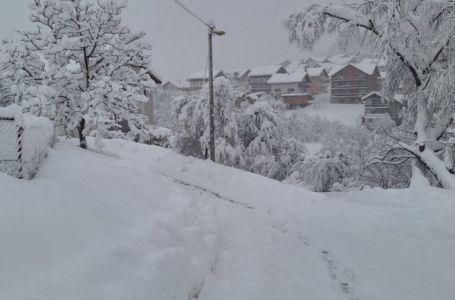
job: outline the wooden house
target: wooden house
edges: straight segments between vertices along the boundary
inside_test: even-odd
[[[366,62],[362,63],[343,65],[333,67],[330,74],[331,82],[331,103],[339,103],[356,104],[361,103],[362,98],[372,92],[380,89],[380,73],[377,65]]]
[[[328,92],[330,84],[330,79],[327,72],[325,68],[319,67],[321,68],[309,68],[306,70],[309,76],[311,83],[309,84],[309,88],[307,92],[313,95],[323,94]]]
[[[385,116],[389,116],[398,126],[401,123],[402,119],[400,114],[403,109],[407,106],[402,95],[396,95],[393,99],[386,101],[379,92],[372,92],[362,98],[362,102],[364,103],[365,107],[365,111],[364,115],[362,119],[365,126],[370,129],[374,127],[377,120]]]
[[[310,104],[310,102],[313,98],[311,94],[307,93],[292,93],[290,94],[282,94],[281,96],[288,109],[294,109],[304,107]]]
[[[267,93],[271,93],[271,87],[268,82],[274,74],[288,74],[287,70],[282,66],[278,65],[271,65],[273,66],[268,66],[256,67],[250,70],[248,77],[248,81],[250,88],[251,93],[263,92]]]

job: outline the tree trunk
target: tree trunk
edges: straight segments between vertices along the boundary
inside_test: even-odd
[[[455,175],[451,174],[449,170],[446,167],[444,163],[433,151],[427,147],[423,152],[421,152],[419,156],[421,160],[433,173],[437,177],[441,184],[443,188],[455,191]]]
[[[83,131],[85,128],[85,119],[83,118],[81,118],[80,122],[79,120],[79,124],[77,127],[78,132],[79,136],[80,146],[82,149],[86,149],[88,148],[86,138],[83,132]]]

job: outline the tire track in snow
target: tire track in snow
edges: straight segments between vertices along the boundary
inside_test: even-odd
[[[323,263],[327,268],[330,278],[334,283],[335,289],[342,299],[355,300],[365,300],[365,298],[356,296],[355,288],[356,282],[356,278],[353,270],[349,268],[341,268],[341,262],[334,257],[331,252],[323,248],[320,252]],[[175,183],[192,188],[201,192],[206,193],[218,199],[230,203],[228,204],[239,206],[249,210],[255,210],[255,207],[246,203],[238,201],[228,197],[224,196],[217,192],[212,191],[202,186],[190,183],[159,172],[160,175],[171,180]],[[313,248],[311,237],[306,236],[300,231],[290,230],[288,226],[284,223],[275,221],[275,225],[272,225],[272,229],[289,236],[299,241],[307,248]],[[201,285],[192,290],[187,300],[198,300],[205,283],[204,281]],[[215,269],[212,267],[212,273],[215,273]]]
[[[177,178],[173,177],[170,176],[160,172],[157,173],[171,180],[176,183],[189,187],[191,187],[202,192],[209,194],[220,200],[222,200],[231,204],[243,207],[250,210],[254,210],[256,208],[253,206],[243,202],[237,201],[228,197],[226,197],[214,191],[212,191],[199,185],[193,184]]]
[[[183,188],[191,188],[195,191],[203,192],[213,197],[217,197],[215,195],[202,187],[198,188],[195,186],[162,173],[158,171],[158,174],[168,180],[169,180],[175,184],[175,188],[182,193],[186,194]],[[207,275],[206,274],[200,283],[196,284],[188,292],[187,300],[198,300],[203,290],[206,283],[206,279]],[[219,255],[218,251],[214,251],[216,252],[210,264],[210,270],[207,272],[214,274],[216,273],[216,271],[219,259],[218,257]]]
[[[356,300],[361,300],[366,299],[357,295],[356,294],[355,286],[357,285],[354,271],[352,269],[343,267],[340,261],[334,257],[334,256],[330,251],[326,249],[320,250],[322,259],[327,267],[331,280],[333,281],[336,289],[339,294],[343,299]]]

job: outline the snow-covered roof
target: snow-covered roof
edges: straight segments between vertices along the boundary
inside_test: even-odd
[[[311,57],[306,60],[305,59],[305,63],[308,63],[312,61],[314,62],[321,63],[327,60],[328,58],[328,56],[315,56]]]
[[[300,68],[290,74],[284,73],[277,73],[275,74],[269,79],[268,84],[272,84],[293,83],[299,83],[303,81],[308,74],[303,68]]]
[[[344,65],[347,64],[351,63],[355,58],[355,56],[353,56],[345,54],[336,54],[326,58],[323,62],[330,62],[334,64]]]
[[[322,74],[325,70],[324,68],[320,67],[318,68],[309,68],[308,67],[307,72],[310,77],[318,77],[322,75]]]
[[[189,80],[203,80],[208,79],[209,72],[207,71],[195,71],[186,79]],[[222,76],[224,74],[222,70],[214,70],[214,77]]]
[[[304,64],[300,61],[294,61],[292,62],[288,65],[285,67],[288,72],[291,73],[298,69],[298,68],[302,68]]]
[[[282,68],[284,68],[280,65],[272,65],[268,66],[261,66],[253,68],[251,70],[249,74],[250,78],[252,76],[271,76],[276,73]]]
[[[376,69],[377,69],[377,65],[378,64],[367,61],[362,61],[362,62],[354,64],[350,64],[352,65],[363,72],[369,75],[373,75]]]
[[[246,76],[250,73],[251,70],[249,69],[245,69],[241,71],[239,71],[239,73],[238,77],[241,78],[245,77]]]
[[[357,69],[369,75],[373,75],[376,69],[377,69],[377,65],[364,61],[360,63],[353,63],[342,65],[334,65],[334,66],[331,70],[329,76],[331,77],[335,75],[341,71],[342,70],[349,66],[352,66]]]
[[[382,98],[382,96],[380,92],[374,91],[373,91],[361,98],[362,101],[369,98],[369,97],[374,96],[378,96],[378,97]]]
[[[190,84],[187,80],[170,80],[172,81],[168,81],[163,85],[165,86],[169,84],[179,89],[183,89],[190,88],[191,85]]]

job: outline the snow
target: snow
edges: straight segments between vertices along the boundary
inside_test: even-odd
[[[369,93],[360,99],[363,101],[367,99],[372,96],[376,96],[382,98],[382,96],[380,92],[374,91]]]
[[[168,81],[163,84],[163,86],[171,85],[178,89],[187,89],[191,87],[191,84],[186,80],[171,80],[173,81]]]
[[[199,70],[194,72],[188,76],[187,80],[203,80],[208,79],[209,73],[207,69],[207,71],[203,70]],[[223,71],[219,70],[214,70],[213,75],[214,73],[214,77],[217,77],[222,75]]]
[[[319,116],[330,121],[338,121],[346,125],[354,127],[358,127],[361,123],[361,118],[364,113],[364,104],[333,104],[329,103],[321,106],[320,105],[316,106],[313,104],[302,109],[301,113],[305,115]]]
[[[280,65],[272,65],[270,66],[261,66],[253,68],[251,70],[249,74],[250,77],[263,76],[271,76],[279,71],[282,66]]]
[[[23,144],[22,160],[23,160],[23,174],[25,178],[31,178],[37,171],[40,165],[46,157],[50,148],[52,147],[55,141],[55,135],[54,124],[49,119],[42,117],[38,117],[24,113],[23,117],[24,121]]]
[[[269,79],[268,84],[273,84],[292,83],[299,83],[303,82],[305,78],[309,74],[302,68],[300,68],[289,74],[285,73],[276,73]]]
[[[364,73],[372,76],[377,68],[377,64],[371,63],[368,61],[363,61],[359,63],[353,63],[342,65],[334,65],[334,66],[331,70],[329,76],[331,77],[335,75],[344,69],[349,66],[356,68]]]
[[[308,68],[307,71],[310,77],[318,77],[322,75],[322,73],[326,70],[323,68]]]
[[[54,125],[49,119],[42,117],[38,117],[22,113],[22,109],[16,105],[11,105],[0,109],[0,172],[26,179],[33,177],[39,167],[41,162],[45,159],[49,149],[54,144]]]
[[[1,107],[0,110],[0,118],[7,119],[15,119],[19,122],[22,122],[21,118],[22,116],[22,108],[17,105],[13,104],[6,107]]]
[[[111,155],[85,151],[66,141],[60,141],[51,152],[46,164],[34,180],[24,182],[0,174],[2,197],[0,204],[0,233],[3,241],[0,246],[0,299],[110,299],[181,299],[220,300],[243,299],[253,300],[276,299],[290,300],[305,299],[398,299],[402,300],[453,299],[455,213],[454,192],[421,185],[407,190],[368,190],[361,192],[318,194],[256,175],[204,161],[181,156],[161,148],[116,140],[106,142],[106,149]]]
[[[363,26],[365,27],[369,27],[370,25],[369,19],[364,15],[348,7],[346,7],[339,5],[330,5],[324,8],[324,12],[327,13],[331,14],[343,19],[348,20],[352,23],[358,24]]]
[[[323,144],[321,143],[306,143],[305,146],[307,153],[305,153],[309,156],[313,156],[319,153],[323,147]]]

